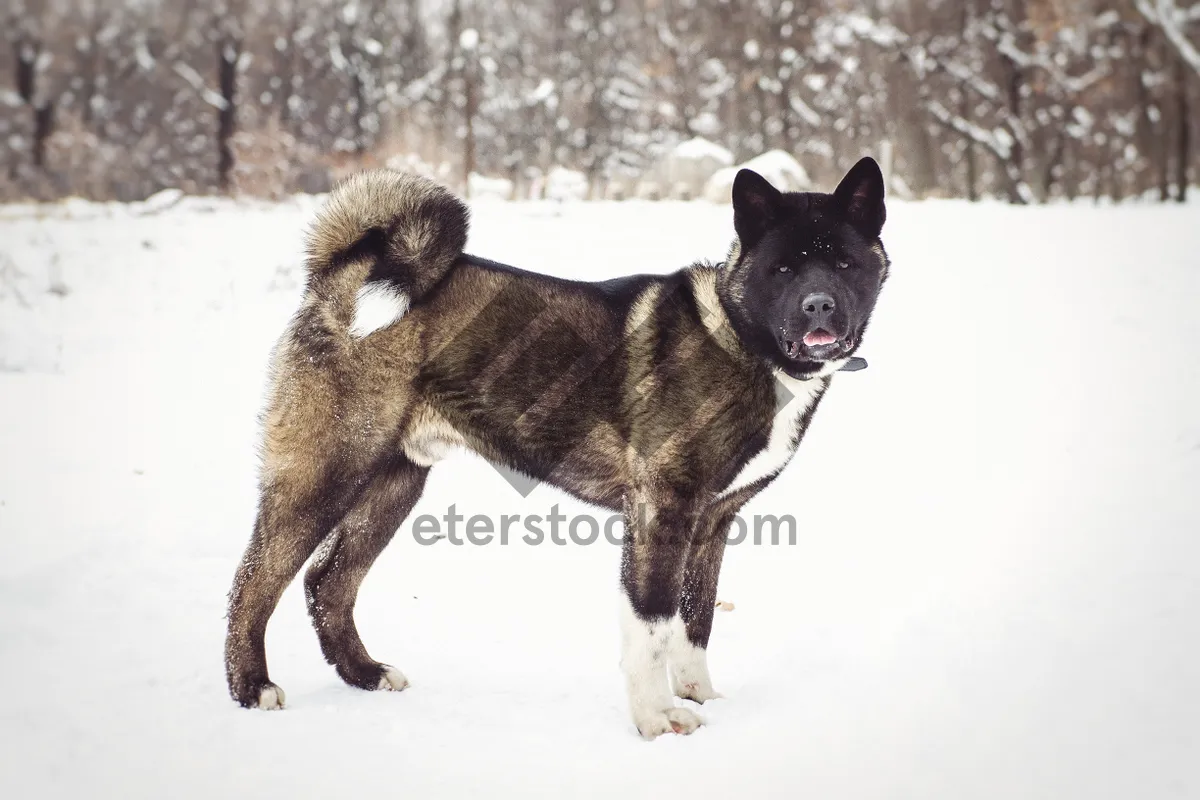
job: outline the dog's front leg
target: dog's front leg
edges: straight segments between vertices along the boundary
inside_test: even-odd
[[[683,622],[679,614],[683,576],[693,528],[689,505],[674,498],[658,496],[649,501],[632,501],[627,509],[621,568],[622,600],[621,606],[622,664],[633,722],[644,739],[652,739],[666,732],[690,734],[702,724],[702,719],[691,710],[675,706],[667,674],[668,660],[677,638],[685,636]]]
[[[669,656],[672,688],[677,696],[700,703],[723,697],[713,687],[707,664],[707,649],[713,620],[718,578],[729,531],[736,511],[725,510],[718,514],[706,514],[697,526],[688,555],[682,590],[680,609],[684,629],[672,638],[672,647]]]

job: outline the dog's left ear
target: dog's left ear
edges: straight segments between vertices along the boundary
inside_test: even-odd
[[[865,156],[847,174],[834,192],[835,201],[853,227],[869,239],[876,239],[880,234],[886,218],[884,199],[885,190],[882,172],[874,159]]]
[[[732,189],[732,200],[734,211],[734,226],[744,252],[757,244],[773,221],[779,216],[783,195],[764,178],[750,169],[741,169],[736,175]]]

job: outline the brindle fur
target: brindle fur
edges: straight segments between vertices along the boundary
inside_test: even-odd
[[[816,398],[796,425],[798,442],[838,363],[788,362],[768,340],[753,299],[762,252],[779,259],[780,235],[841,213],[835,232],[867,276],[862,301],[868,315],[888,264],[875,227],[855,235],[855,195],[780,195],[754,175],[734,188],[737,240],[725,265],[697,264],[673,274],[583,283],[534,274],[464,254],[468,210],[445,189],[419,177],[384,171],[358,175],[336,190],[309,234],[308,283],[302,305],[277,347],[264,426],[259,510],[252,537],[230,592],[226,666],[230,692],[242,706],[282,705],[282,692],[269,681],[264,646],[265,628],[283,590],[316,551],[305,579],[307,603],[325,656],[347,683],[364,689],[403,688],[364,648],[352,616],[359,584],[420,497],[429,468],[446,449],[460,445],[604,508],[625,511],[627,526],[621,570],[622,585],[640,619],[682,616],[690,642],[706,648],[726,533],[737,510],[775,476],[722,495],[742,464],[764,447],[776,410],[776,370],[817,382]],[[384,282],[407,295],[410,309],[395,322],[360,339],[350,334],[357,292],[368,282]]]

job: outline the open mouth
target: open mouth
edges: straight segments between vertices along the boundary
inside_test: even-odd
[[[785,354],[789,359],[798,360],[802,359],[819,361],[825,360],[850,350],[853,344],[852,337],[848,336],[843,340],[823,329],[819,328],[806,334],[798,341],[784,338],[782,342]]]
[[[802,340],[804,345],[808,347],[813,347],[827,345],[836,343],[838,339],[820,328],[805,335]]]

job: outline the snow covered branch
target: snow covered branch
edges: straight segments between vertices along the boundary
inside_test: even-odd
[[[1200,19],[1200,2],[1185,10],[1176,6],[1173,0],[1135,0],[1135,4],[1139,12],[1146,20],[1160,29],[1179,55],[1196,73],[1200,76],[1200,50],[1188,37],[1185,31],[1186,26]]]
[[[208,87],[203,78],[191,65],[183,62],[176,62],[173,66],[174,72],[186,81],[200,96],[206,103],[215,108],[223,111],[228,110],[229,105],[226,99],[218,92]]]
[[[938,122],[965,136],[974,142],[987,148],[998,158],[1004,162],[1012,158],[1014,139],[1008,132],[1000,128],[990,131],[947,110],[939,101],[926,102],[926,108]]]

